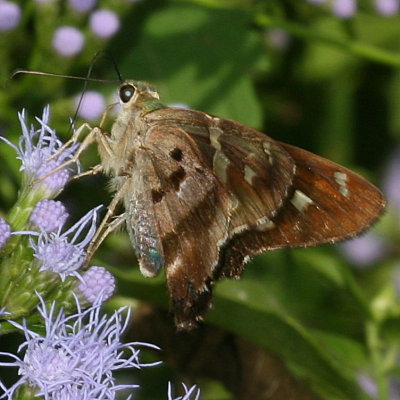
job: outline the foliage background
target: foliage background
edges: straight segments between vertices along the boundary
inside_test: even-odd
[[[383,185],[386,169],[400,138],[399,94],[400,90],[400,16],[384,17],[376,13],[371,1],[358,1],[358,12],[350,19],[341,19],[330,12],[329,8],[298,0],[219,0],[175,1],[147,0],[131,3],[124,0],[99,0],[96,7],[114,10],[120,16],[121,30],[109,40],[97,39],[88,28],[87,15],[74,13],[63,0],[44,3],[21,0],[22,18],[18,28],[9,32],[0,32],[0,77],[4,85],[0,93],[0,133],[15,142],[21,133],[16,113],[25,107],[31,116],[39,115],[46,104],[51,103],[52,124],[65,141],[70,134],[69,119],[75,113],[75,97],[82,89],[82,82],[39,76],[19,76],[9,81],[12,71],[19,68],[84,76],[96,52],[103,50],[111,53],[124,77],[150,81],[158,88],[165,103],[183,103],[193,108],[245,123],[281,140],[307,149],[358,171],[379,186]],[[385,243],[385,250],[367,266],[355,266],[336,245],[305,249],[278,251],[261,255],[251,262],[240,281],[226,281],[216,284],[214,306],[206,319],[207,326],[192,335],[176,334],[171,326],[171,315],[156,310],[167,310],[168,304],[163,276],[149,281],[140,276],[127,236],[123,232],[112,235],[96,256],[96,263],[107,266],[119,279],[119,291],[108,307],[129,303],[137,307],[137,320],[132,326],[132,337],[150,340],[164,349],[163,353],[148,357],[166,357],[165,368],[121,377],[126,380],[141,380],[144,389],[137,398],[146,399],[164,398],[167,379],[198,383],[202,390],[202,399],[315,399],[337,399],[400,398],[398,352],[400,338],[399,277],[399,212],[389,203],[388,211],[374,229],[377,240]],[[90,208],[110,201],[105,178],[93,177],[74,182],[60,196],[76,219]],[[19,185],[19,165],[11,148],[1,144],[0,205],[4,216],[16,198]],[[76,25],[86,36],[86,45],[79,55],[68,58],[58,55],[50,44],[54,30],[61,25]],[[93,67],[93,78],[117,79],[111,63],[105,56]],[[90,83],[90,88],[101,92],[111,101],[116,84]],[[83,156],[82,163],[87,167],[95,165],[98,159],[94,149]],[[0,347],[9,349],[18,343],[18,337],[1,338]],[[0,371],[5,382],[16,378],[8,371]],[[137,300],[145,301],[147,306],[138,305]]]

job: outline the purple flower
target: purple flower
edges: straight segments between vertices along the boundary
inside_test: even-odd
[[[396,207],[397,211],[400,212],[400,184],[399,186],[400,178],[400,147],[396,148],[388,162],[384,176],[384,180],[383,185],[384,191],[390,203],[391,204]]]
[[[69,57],[73,56],[77,54],[82,50],[85,40],[83,35],[78,29],[71,26],[62,26],[57,29],[54,34],[52,44],[54,48],[60,55],[65,57]]]
[[[0,217],[0,249],[2,249],[8,240],[11,235],[11,229],[9,225],[4,219]]]
[[[86,255],[85,248],[90,242],[94,235],[96,230],[97,212],[103,206],[98,206],[89,212],[67,231],[61,234],[60,231],[48,233],[44,231],[41,232],[36,242],[33,238],[30,238],[30,246],[34,251],[34,257],[41,263],[40,271],[48,270],[59,275],[62,281],[68,276],[79,276],[77,270],[84,264]],[[90,223],[88,231],[84,238],[78,243],[78,238]]]
[[[389,384],[389,393],[388,398],[391,400],[400,400],[400,383],[396,375],[394,377],[390,379]],[[395,367],[398,368],[398,365]]]
[[[119,30],[120,22],[118,17],[113,11],[102,9],[104,10],[98,10],[92,13],[90,17],[90,22],[89,20],[90,27],[94,34],[101,38],[108,38],[115,34]]]
[[[0,362],[0,366],[11,367],[18,367],[21,378],[9,389],[3,388],[8,399],[12,399],[15,392],[21,385],[27,385],[33,388],[37,388],[36,396],[43,396],[44,400],[79,399],[87,399],[110,400],[115,399],[117,392],[123,389],[131,389],[139,387],[133,384],[123,385],[117,385],[113,376],[114,371],[129,368],[140,368],[159,364],[159,362],[148,364],[141,363],[139,359],[140,352],[139,347],[159,348],[153,345],[145,343],[121,343],[121,337],[127,326],[130,314],[123,318],[126,307],[119,309],[110,316],[100,314],[100,305],[96,304],[84,311],[80,309],[77,301],[78,313],[67,316],[62,308],[57,314],[54,302],[49,310],[40,297],[41,305],[37,308],[44,321],[45,333],[41,335],[31,330],[26,326],[26,322],[20,324],[10,321],[15,327],[23,332],[25,336],[25,341],[18,349],[18,353],[25,353],[21,357],[5,352],[0,352],[0,356],[12,358],[9,362]]]
[[[5,32],[14,29],[19,23],[21,16],[21,10],[19,6],[15,3],[7,1],[0,1],[0,32]]]
[[[78,109],[78,114],[82,119],[91,121],[99,119],[105,111],[106,103],[104,98],[102,94],[98,92],[94,91],[86,91],[83,95],[79,110]],[[78,107],[81,96],[78,96],[75,102]]]
[[[102,302],[106,301],[114,294],[116,285],[114,276],[108,271],[104,267],[98,266],[92,266],[83,274],[81,278],[81,282],[78,288],[79,291],[89,303],[93,304],[97,299],[101,299]]]
[[[53,200],[44,199],[38,202],[34,207],[30,216],[30,222],[40,230],[49,233],[61,229],[69,216],[67,211],[65,207],[62,202]]]
[[[333,0],[332,5],[332,9],[333,13],[339,17],[344,19],[352,17],[355,14],[357,7],[355,0]]]
[[[277,50],[282,50],[280,51],[287,49],[288,46],[290,42],[291,38],[287,31],[277,28],[270,28],[266,33],[266,39],[268,44],[273,48]]]
[[[372,398],[376,398],[378,391],[376,382],[368,375],[364,373],[360,373],[357,377],[357,381],[362,390],[368,395],[372,397]]]
[[[69,0],[70,7],[71,6],[76,12],[81,13],[85,13],[92,9],[95,5],[96,4],[96,0]]]
[[[185,391],[185,395],[174,398],[172,394],[172,387],[170,383],[169,382],[168,389],[168,400],[199,400],[200,396],[200,390],[196,388],[198,387],[195,385],[193,386],[189,389],[186,385],[182,383],[182,385]],[[194,397],[191,396],[193,395]]]
[[[350,262],[361,267],[370,265],[376,262],[385,255],[387,248],[386,242],[380,237],[370,232],[363,235],[347,241],[339,245],[342,253]]]
[[[385,16],[391,16],[397,14],[399,10],[399,0],[375,0],[375,7],[378,13]]]
[[[42,119],[36,118],[41,126],[37,131],[32,125],[29,129],[26,120],[26,115],[25,110],[18,114],[22,130],[22,135],[20,138],[18,147],[13,144],[5,138],[0,136],[0,140],[4,141],[13,148],[18,154],[17,158],[21,160],[22,164],[20,171],[24,172],[26,183],[31,184],[38,180],[35,186],[43,190],[46,197],[51,197],[55,196],[62,190],[72,174],[73,167],[64,168],[56,172],[51,173],[55,169],[72,158],[78,145],[76,144],[58,154],[57,153],[58,149],[62,146],[62,142],[57,138],[56,132],[48,126],[49,114],[49,107],[44,108]],[[51,174],[45,178],[43,178],[50,173]],[[54,158],[50,159],[53,155]]]
[[[6,315],[7,315],[11,314],[7,312],[5,308],[6,307],[2,307],[1,309],[0,307],[0,317],[2,317]]]

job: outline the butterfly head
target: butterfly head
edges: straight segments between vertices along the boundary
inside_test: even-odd
[[[150,85],[146,82],[140,81],[126,80],[120,84],[119,91],[119,97],[123,108],[139,108],[144,109],[148,112],[160,108],[159,95],[156,89]]]

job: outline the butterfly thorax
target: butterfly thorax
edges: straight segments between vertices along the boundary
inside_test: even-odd
[[[151,111],[166,107],[159,100],[158,92],[145,82],[131,81],[125,81],[120,87],[121,109],[113,125],[107,141],[108,146],[101,146],[99,150],[103,166],[106,174],[113,176],[117,182],[123,182],[125,177],[130,176],[136,165],[136,152],[138,148],[143,148],[145,135],[149,128],[148,124],[143,117]],[[121,184],[114,184],[117,190]]]

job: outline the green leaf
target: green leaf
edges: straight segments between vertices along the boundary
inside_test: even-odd
[[[273,295],[265,295],[268,291],[260,286],[260,281],[243,281],[239,282],[225,281],[218,285],[214,298],[214,306],[207,320],[225,328],[263,347],[273,351],[280,356],[297,376],[307,379],[314,390],[324,398],[329,399],[353,400],[367,398],[355,382],[355,367],[361,367],[365,361],[362,346],[346,337],[332,333],[324,333],[308,328],[297,319],[292,316],[282,303]]]
[[[136,37],[136,41],[121,54],[122,60],[121,69],[126,77],[138,80],[147,80],[156,85],[161,94],[162,101],[167,104],[184,103],[190,107],[242,122],[256,127],[261,125],[262,117],[252,84],[251,75],[264,56],[257,33],[250,29],[251,17],[242,10],[211,9],[195,5],[171,2],[168,6],[153,10],[140,27],[126,26],[120,37]],[[132,20],[137,20],[138,15],[131,15]]]

